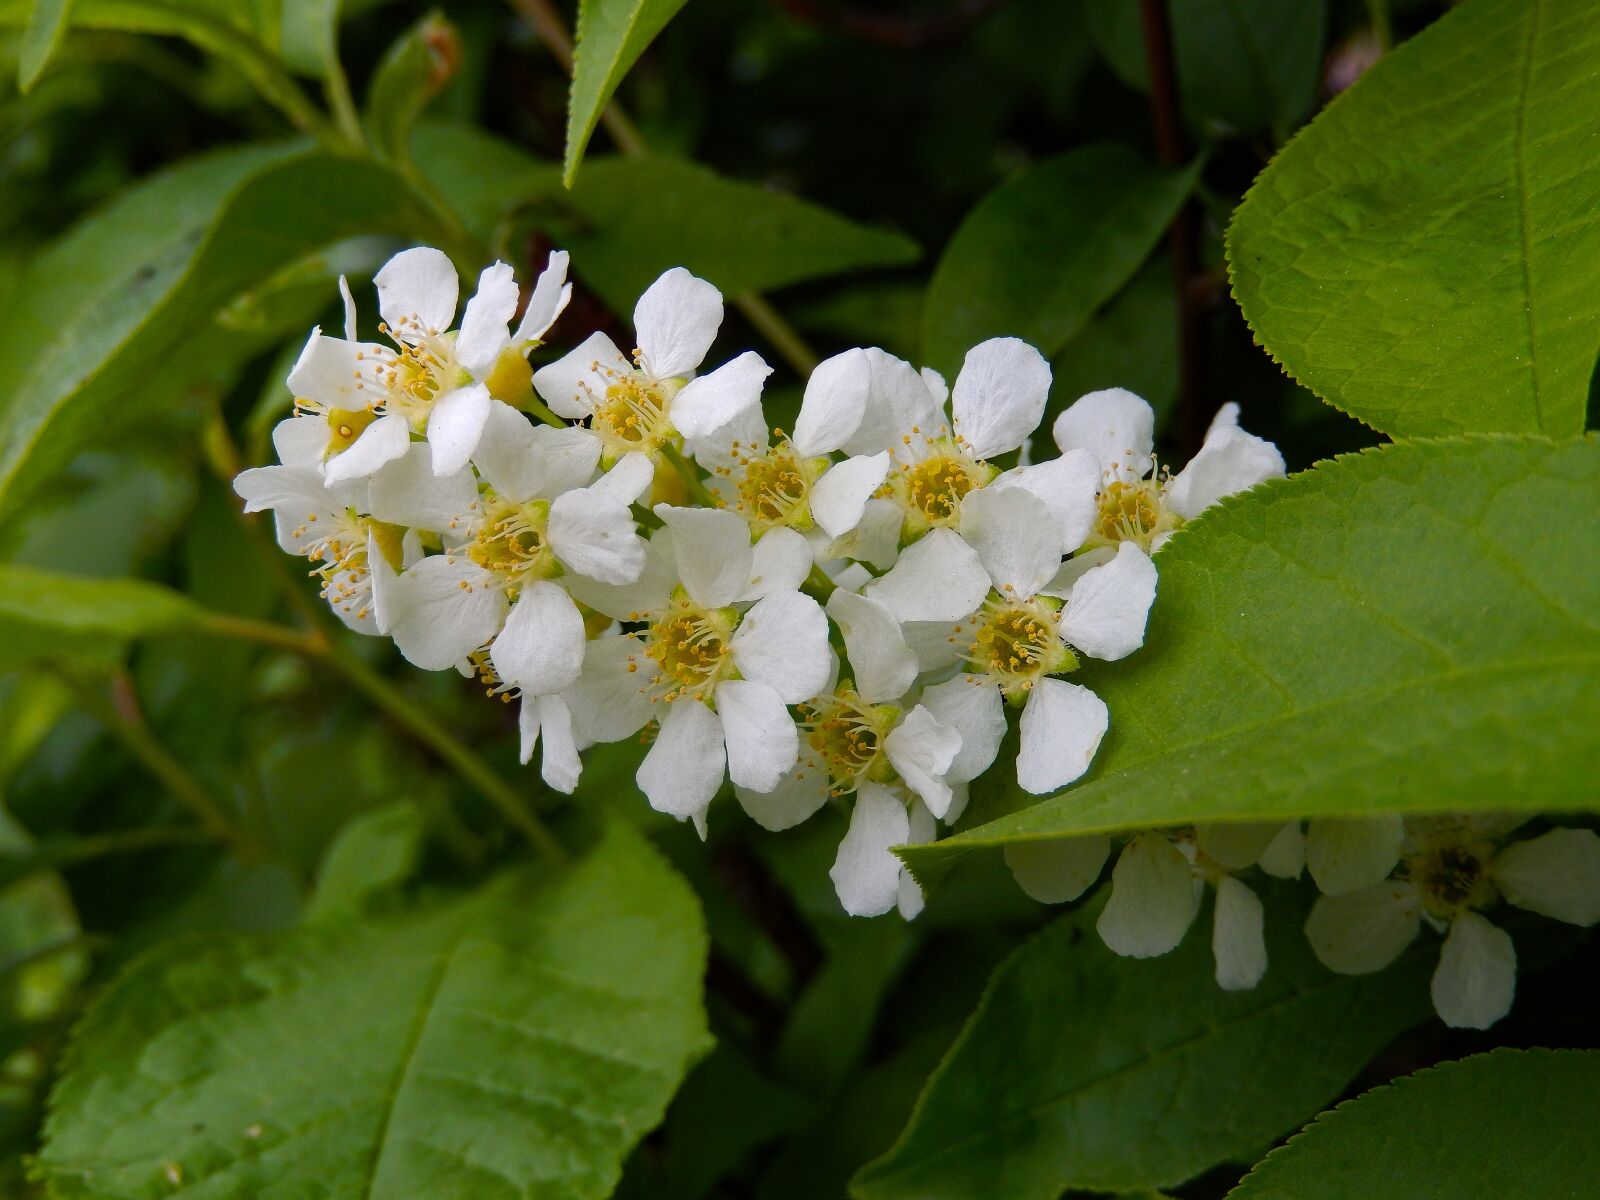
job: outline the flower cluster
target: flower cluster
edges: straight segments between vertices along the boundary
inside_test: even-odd
[[[653,807],[705,829],[708,808],[726,780],[746,813],[768,830],[790,828],[833,800],[852,809],[831,877],[849,913],[917,912],[922,896],[888,848],[931,838],[963,811],[967,788],[999,755],[1007,704],[1020,709],[1019,786],[1038,795],[1064,787],[1086,771],[1109,724],[1104,702],[1067,678],[1085,657],[1118,660],[1140,647],[1157,582],[1150,551],[1210,502],[1284,470],[1273,446],[1238,429],[1236,406],[1224,407],[1196,459],[1175,476],[1155,469],[1150,406],[1121,389],[1084,396],[1054,422],[1057,457],[1031,463],[1023,449],[1043,417],[1052,373],[1036,349],[1009,337],[974,346],[953,384],[877,349],[849,349],[815,368],[792,431],[769,430],[761,404],[769,366],[753,351],[701,372],[724,317],[718,289],[680,268],[666,271],[637,302],[631,353],[599,331],[535,371],[529,358],[568,303],[567,256],[556,252],[524,301],[509,265],[490,265],[457,320],[459,277],[445,254],[422,247],[398,253],[374,277],[382,341],[360,341],[355,301],[344,282],[344,337],[313,331],[288,380],[297,410],[273,431],[280,464],[243,471],[235,483],[249,510],[273,510],[281,547],[311,561],[333,611],[355,631],[389,636],[415,666],[473,674],[506,700],[519,699],[524,762],[542,739],[542,777],[557,790],[575,789],[585,747],[654,731],[636,781]]]

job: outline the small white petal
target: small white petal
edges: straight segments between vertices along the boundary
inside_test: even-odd
[[[287,384],[294,397],[311,400],[330,409],[364,411],[384,397],[386,389],[377,381],[376,368],[393,361],[393,352],[384,346],[328,337],[315,328],[287,378]]]
[[[1092,454],[1084,450],[1074,450],[1042,463],[1017,467],[1000,475],[987,486],[986,491],[1012,487],[1025,489],[1044,501],[1055,521],[1060,538],[1062,555],[1077,550],[1087,538],[1098,512],[1098,494],[1101,483],[1101,467]]]
[[[459,291],[459,278],[448,257],[432,247],[416,247],[395,255],[374,275],[380,313],[395,337],[408,341],[423,333],[443,333],[453,324]]]
[[[428,671],[449,669],[490,640],[500,628],[508,603],[491,574],[469,560],[440,555],[423,559],[395,580],[389,615],[390,635],[409,662]]]
[[[1466,911],[1453,918],[1441,952],[1440,961],[1431,982],[1431,994],[1436,1011],[1445,1024],[1457,1028],[1487,1029],[1509,1012],[1515,995],[1516,957],[1511,937],[1476,912]]]
[[[1047,586],[1042,589],[1042,594],[1064,599],[1069,598],[1073,587],[1088,571],[1114,561],[1120,547],[1102,546],[1076,554],[1065,561]]]
[[[1320,891],[1327,895],[1340,895],[1383,881],[1398,862],[1404,831],[1402,819],[1395,814],[1367,818],[1315,818],[1308,822],[1305,847],[1307,866]]]
[[[451,474],[436,473],[433,451],[428,443],[409,443],[407,450],[401,457],[379,469],[370,479],[369,512],[378,520],[396,525],[439,533],[449,529],[452,522],[465,517],[478,498],[476,483],[470,470],[463,468]]]
[[[1042,795],[1057,791],[1082,776],[1087,770],[1108,727],[1109,717],[1105,703],[1088,688],[1049,677],[1038,680],[1030,693],[1020,721],[1021,745],[1016,764],[1018,785],[1032,794]]]
[[[925,907],[925,898],[921,888],[908,870],[902,868],[898,882],[896,907],[903,920],[910,921],[915,919]],[[924,805],[913,799],[908,810],[908,831],[906,845],[925,844],[937,839],[937,821]]]
[[[1046,503],[1030,491],[1018,487],[1002,489],[984,488],[968,493],[961,505],[961,536],[977,553],[996,589],[1004,596],[1019,600],[1030,599],[1053,578],[1061,562],[1061,539]]]
[[[654,510],[674,535],[672,542],[678,573],[686,591],[695,602],[707,608],[719,608],[733,603],[749,585],[754,561],[749,526],[734,513],[724,510],[676,507],[660,503]]]
[[[906,643],[899,624],[885,606],[876,601],[839,588],[829,598],[826,611],[842,633],[858,693],[869,705],[897,700],[909,689],[918,672],[917,658]]]
[[[777,786],[768,792],[757,792],[735,785],[735,795],[745,812],[763,828],[775,832],[790,828],[806,820],[825,804],[829,796],[829,780],[824,767],[809,747],[803,745],[796,765],[779,780]]]
[[[669,705],[656,740],[636,772],[636,782],[654,809],[681,819],[701,818],[722,783],[726,766],[722,724],[711,708],[697,700],[687,699]]]
[[[843,446],[859,428],[866,410],[872,375],[871,362],[864,350],[854,347],[816,365],[807,381],[800,409],[791,438],[792,443],[799,454],[808,458],[831,453]]]
[[[897,452],[902,448],[902,440],[915,426],[926,436],[934,436],[945,421],[939,404],[931,394],[925,381],[911,365],[877,348],[864,350],[871,369],[871,383],[868,401],[860,425],[841,448],[847,455],[869,455],[885,449]]]
[[[590,415],[605,396],[607,389],[621,378],[633,373],[632,364],[605,334],[596,332],[562,358],[535,371],[531,379],[535,390],[554,412],[563,417],[576,420]]]
[[[1535,839],[1519,842],[1503,849],[1492,862],[1489,872],[1507,900],[1518,907],[1575,925],[1590,926],[1600,921],[1600,836],[1587,829],[1556,828]]]
[[[640,537],[631,510],[622,502],[592,489],[580,488],[561,494],[550,506],[547,533],[550,546],[562,565],[572,572],[604,584],[625,585],[637,582],[646,567],[647,545]]]
[[[570,794],[575,790],[581,771],[582,765],[574,739],[570,712],[564,699],[559,696],[547,695],[536,697],[525,697],[523,703],[525,707],[531,702],[535,705],[544,735],[545,745],[541,767],[541,776],[548,785],[560,792]]]
[[[569,688],[578,678],[585,656],[586,634],[582,615],[569,595],[555,583],[539,579],[522,590],[491,647],[490,660],[501,680],[521,688],[525,694],[553,694]]]
[[[654,476],[654,464],[648,456],[639,452],[631,452],[623,457],[600,479],[589,487],[590,493],[609,497],[626,506],[635,503],[651,486]]]
[[[759,407],[763,383],[773,369],[755,352],[747,351],[715,370],[691,380],[671,400],[671,421],[686,438],[705,438]]]
[[[1168,953],[1179,944],[1196,915],[1198,904],[1191,868],[1187,858],[1165,837],[1157,833],[1141,833],[1123,849],[1114,868],[1110,896],[1095,925],[1106,945],[1117,954],[1138,958],[1154,957]]]
[[[676,578],[670,535],[659,530],[646,545],[644,566],[638,578],[634,583],[618,585],[600,583],[582,575],[570,572],[561,580],[575,600],[616,621],[640,621],[662,611],[668,606]]]
[[[346,340],[353,342],[357,339],[358,322],[356,304],[347,279],[342,273],[339,277],[339,289],[342,301],[344,320],[344,335]]]
[[[665,271],[642,295],[634,310],[634,323],[644,371],[659,380],[685,375],[701,363],[715,338],[723,317],[723,300],[717,288],[680,267]]]
[[[754,792],[771,792],[798,760],[799,742],[795,723],[778,694],[767,685],[749,680],[727,680],[716,685],[715,692],[716,711],[722,723],[729,776],[733,783]]]
[[[1020,339],[1006,337],[987,340],[968,351],[951,393],[955,432],[978,459],[987,459],[1017,448],[1042,419],[1051,381],[1050,366],[1037,350]]]
[[[755,601],[773,593],[798,591],[809,574],[813,563],[811,548],[804,536],[793,529],[781,528],[770,529],[753,546],[752,571],[749,584],[739,598],[741,602]]]
[[[1149,404],[1132,392],[1117,387],[1090,393],[1080,398],[1058,416],[1053,426],[1053,437],[1062,453],[1081,448],[1094,454],[1108,480],[1131,482],[1150,472],[1153,447],[1154,414]]]
[[[1254,486],[1268,479],[1282,477],[1286,469],[1283,457],[1274,444],[1240,429],[1234,423],[1214,422],[1201,449],[1183,470],[1173,477],[1163,490],[1168,503],[1180,516],[1190,520],[1222,498]],[[1236,421],[1237,405],[1229,405],[1224,410],[1232,407]]]
[[[906,843],[909,835],[909,818],[904,804],[883,786],[866,782],[857,793],[849,826],[829,873],[844,911],[853,916],[876,916],[888,912],[897,902],[901,863],[890,851],[890,847]]]
[[[1319,960],[1330,969],[1344,974],[1364,974],[1380,970],[1395,960],[1415,938],[1421,923],[1421,904],[1415,888],[1410,882],[1389,880],[1336,896],[1319,896],[1304,926],[1307,940]]]
[[[828,621],[822,609],[813,598],[798,592],[779,592],[766,596],[750,608],[744,615],[729,644],[729,651],[742,677],[762,682],[773,688],[785,703],[800,703],[815,696],[825,689],[835,661],[828,643]]]
[[[901,623],[902,633],[908,645],[917,657],[920,675],[928,677],[942,677],[965,663],[964,649],[952,635],[951,623],[943,621],[913,621]]]
[[[509,345],[508,326],[515,313],[520,296],[512,266],[503,262],[496,262],[481,272],[476,291],[465,306],[455,346],[457,359],[477,378],[484,378],[494,366],[502,351]]]
[[[949,389],[943,376],[938,371],[931,367],[922,367],[919,374],[932,399],[935,406],[942,409],[949,396]]]
[[[851,457],[830,467],[811,488],[809,506],[814,520],[830,538],[837,539],[855,529],[861,522],[869,501],[887,477],[891,457],[886,450],[876,454]]]
[[[858,522],[850,531],[828,542],[816,552],[817,561],[828,562],[840,559],[852,559],[884,571],[891,569],[898,560],[900,549],[899,543],[904,514],[896,503],[887,499],[875,498],[867,501]]]
[[[953,792],[943,777],[950,767],[961,745],[961,736],[958,730],[938,720],[927,708],[918,703],[884,738],[884,750],[890,762],[908,787],[919,797],[935,817],[943,817],[949,812]]]
[[[1110,848],[1109,838],[1101,833],[1079,837],[1011,843],[1004,847],[1004,859],[1019,886],[1031,898],[1045,904],[1064,903],[1078,898],[1098,879]]]
[[[380,418],[367,427],[350,447],[327,462],[323,477],[330,487],[348,480],[366,478],[386,464],[394,461],[406,453],[410,443],[410,432],[408,420],[400,414],[391,414]]]
[[[1148,556],[1135,544],[1123,541],[1112,561],[1088,571],[1075,582],[1060,616],[1060,631],[1066,640],[1087,655],[1109,661],[1124,658],[1143,645],[1148,614],[1156,594],[1157,570]]]
[[[1212,940],[1216,982],[1227,991],[1247,990],[1256,986],[1266,972],[1267,954],[1264,937],[1264,912],[1261,900],[1249,887],[1231,875],[1223,875],[1217,880]]]
[[[245,501],[243,512],[252,513],[269,509],[275,511],[277,539],[281,548],[289,554],[305,554],[307,543],[322,539],[335,506],[317,471],[285,466],[267,466],[247,469],[233,479],[233,489]]]
[[[490,414],[491,399],[487,388],[480,383],[450,392],[439,398],[429,415],[427,431],[428,441],[434,452],[433,464],[435,472],[444,476],[465,468],[475,451]]]
[[[322,416],[295,416],[280,421],[272,430],[272,442],[281,464],[287,467],[317,471],[320,478],[324,456],[329,438],[329,424]]]
[[[1007,726],[999,687],[984,677],[964,673],[922,691],[920,703],[942,722],[958,730],[961,738],[961,746],[946,775],[950,782],[966,782],[977,778],[992,764],[1004,737]]]
[[[1196,824],[1196,838],[1198,849],[1217,864],[1231,871],[1243,870],[1256,864],[1280,830],[1280,824],[1275,822],[1223,822]]]
[[[620,741],[636,733],[654,716],[654,706],[644,689],[650,662],[636,638],[622,635],[612,635],[591,640],[586,644],[583,670],[576,683],[564,695],[571,710],[575,733],[586,744]]]
[[[1280,878],[1298,878],[1305,869],[1305,838],[1300,822],[1296,820],[1284,824],[1270,842],[1259,858],[1258,865],[1265,873]]]
[[[886,605],[900,621],[960,621],[978,609],[990,589],[990,580],[975,551],[953,529],[934,529],[902,553],[894,567],[867,587],[865,594]]]
[[[556,250],[549,255],[546,268],[539,275],[513,340],[519,346],[542,339],[568,304],[572,290],[566,279],[570,257],[566,251]]]

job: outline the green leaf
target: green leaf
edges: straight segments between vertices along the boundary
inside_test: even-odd
[[[573,266],[617,312],[630,313],[638,296],[662,271],[679,264],[714,283],[727,295],[766,290],[866,267],[901,265],[915,260],[919,252],[914,243],[898,233],[866,227],[793,196],[719,176],[701,166],[661,157],[591,161],[569,197],[581,220],[560,243],[572,253]]]
[[[1023,170],[984,197],[963,222],[946,249],[930,283],[923,320],[924,357],[936,368],[949,374],[958,368],[967,349],[991,336],[1012,335],[1029,341],[1048,357],[1053,356],[1138,269],[1193,186],[1199,164],[1179,173],[1158,167],[1119,144],[1083,148]]]
[[[699,991],[707,944],[692,894],[635,832],[616,825],[575,865],[542,879],[527,870],[502,874],[478,892],[432,911],[391,920],[170,943],[133,964],[88,1012],[69,1047],[46,1125],[38,1171],[61,1200],[157,1200],[173,1194],[173,1178],[217,1196],[360,1196],[375,1200],[478,1200],[491,1195],[603,1198],[616,1183],[623,1155],[658,1121],[686,1069],[709,1045]]]
[[[1104,307],[1087,319],[1077,334],[1052,357],[1052,383],[1046,421],[1087,392],[1122,386],[1146,399],[1156,411],[1158,429],[1162,426],[1175,398],[1178,384],[1178,348],[1177,309],[1171,265],[1166,255],[1154,255]]]
[[[141,380],[168,370],[171,359],[203,352],[214,330],[213,317],[233,296],[316,248],[358,233],[428,228],[400,178],[382,166],[318,152],[259,146],[191,161],[143,183],[80,225],[33,261],[23,286],[29,299],[17,307],[9,335],[20,352],[11,365],[13,389],[0,406],[0,511],[10,510],[30,491],[50,481],[77,451],[104,441],[140,416]]]
[[[425,825],[421,809],[412,801],[402,801],[354,817],[343,828],[323,858],[314,894],[305,911],[308,922],[324,922],[359,912],[367,898],[407,880],[415,868],[421,851]]]
[[[135,638],[194,629],[204,621],[206,612],[180,594],[161,586],[130,579],[102,579],[65,575],[11,563],[0,563],[0,668],[9,669],[40,661],[52,661],[67,653],[112,654]]]
[[[1026,943],[996,971],[981,1002],[927,1086],[896,1146],[860,1171],[852,1191],[861,1200],[899,1200],[903,1198],[1052,1200],[1066,1189],[1120,1191],[1176,1185],[1223,1161],[1254,1158],[1277,1137],[1339,1094],[1374,1052],[1429,1012],[1426,984],[1436,947],[1416,947],[1383,975],[1338,976],[1318,964],[1303,938],[1304,898],[1292,884],[1265,892],[1270,969],[1256,989],[1229,993],[1213,984],[1208,907],[1176,952],[1150,961],[1119,957],[1103,946],[1093,927],[1098,903],[1064,916]]]
[[[590,138],[614,92],[638,58],[684,4],[686,0],[579,0],[563,179],[571,187]]]
[[[1600,531],[1600,437],[1565,442],[1502,436],[1392,445],[1339,459],[1223,502],[1170,540],[1156,556],[1160,579],[1145,646],[1122,663],[1088,665],[1081,676],[1109,705],[1112,725],[1089,776],[1068,791],[937,844],[902,851],[919,876],[931,880],[971,848],[1090,832],[1182,825],[1202,820],[1281,820],[1304,816],[1439,811],[1567,811],[1600,805],[1591,781],[1600,776],[1600,575],[1593,558]]]
[[[280,42],[283,59],[295,70],[324,79],[342,69],[338,56],[338,28],[344,0],[281,0]]]
[[[33,0],[32,9],[19,51],[18,68],[18,82],[20,90],[25,93],[29,92],[42,74],[58,48],[70,23],[72,0]]]
[[[1264,171],[1235,215],[1227,240],[1235,294],[1260,343],[1298,380],[1356,418],[1396,437],[1500,430],[1568,436],[1580,432],[1600,337],[1600,170],[1595,165],[1591,116],[1600,106],[1600,77],[1588,66],[1600,53],[1600,24],[1587,0],[1469,0],[1382,60],[1308,126]]]
[[[1573,1133],[1600,1125],[1600,1050],[1520,1050],[1503,1048],[1419,1072],[1372,1091],[1319,1116],[1310,1126],[1261,1162],[1229,1196],[1234,1200],[1363,1200],[1375,1196],[1413,1197],[1436,1196],[1459,1200],[1501,1200],[1508,1197],[1548,1198],[1589,1196],[1600,1173],[1600,1141]]]
[[[380,62],[367,94],[365,121],[370,139],[377,150],[393,161],[409,161],[411,134],[421,114],[456,72],[462,52],[460,37],[455,27],[439,13],[429,13],[397,39]]]

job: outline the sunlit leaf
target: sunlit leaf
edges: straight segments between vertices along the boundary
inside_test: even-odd
[[[579,0],[578,15],[563,176],[568,187],[572,184],[589,140],[610,98],[641,54],[683,6],[686,0]]]

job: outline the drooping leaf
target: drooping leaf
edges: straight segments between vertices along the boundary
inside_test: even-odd
[[[1600,543],[1600,437],[1564,442],[1502,436],[1392,445],[1341,458],[1227,501],[1178,533],[1157,555],[1159,586],[1144,647],[1125,661],[1088,666],[1081,676],[1110,706],[1111,729],[1085,782],[943,842],[902,852],[915,871],[931,880],[971,848],[1087,832],[1189,824],[1193,821],[1432,811],[1564,811],[1594,808],[1600,761],[1600,577],[1593,548]]]
[[[477,1200],[489,1195],[607,1196],[627,1151],[657,1121],[688,1066],[708,1045],[699,989],[706,942],[692,895],[637,834],[618,825],[573,866],[542,878],[529,871],[509,871],[466,898],[405,918],[297,930],[286,934],[173,942],[136,962],[99,999],[77,1031],[52,1101],[38,1170],[62,1200],[152,1200],[172,1194],[172,1178],[219,1195],[310,1195]]]
[[[683,6],[686,0],[579,0],[563,177],[566,186],[572,186],[589,140],[615,90],[642,53]]]
[[[412,130],[423,111],[456,72],[462,52],[458,31],[440,13],[427,14],[392,44],[379,65],[368,90],[365,120],[373,147],[393,161],[407,161]]]
[[[424,835],[424,818],[419,806],[410,801],[400,801],[352,818],[340,832],[327,851],[318,874],[316,888],[306,909],[306,920],[324,923],[357,913],[369,897],[406,880],[415,868]]]
[[[1197,167],[1179,173],[1161,168],[1120,145],[1085,147],[1019,172],[980,201],[952,237],[930,283],[923,319],[924,358],[947,375],[957,369],[966,350],[986,338],[1010,334],[1031,342],[1047,357],[1054,355],[1135,272],[1161,236],[1193,184]]]
[[[137,638],[197,628],[207,614],[181,594],[161,586],[131,579],[103,579],[66,575],[11,563],[0,563],[0,668],[13,668],[37,661],[50,661],[66,653],[115,654],[128,642]]]
[[[1574,1132],[1593,1129],[1600,1120],[1600,1050],[1519,1050],[1503,1048],[1425,1070],[1376,1089],[1323,1114],[1286,1145],[1269,1154],[1229,1195],[1234,1200],[1361,1200],[1373,1196],[1447,1196],[1454,1200],[1500,1200],[1505,1197],[1578,1197],[1590,1194],[1600,1173],[1600,1142]]]
[[[32,10],[19,48],[18,65],[18,83],[21,91],[28,92],[38,80],[59,46],[70,23],[72,0],[33,0]]]
[[[1377,1049],[1429,1013],[1426,982],[1437,948],[1420,946],[1380,976],[1335,976],[1315,960],[1302,935],[1305,901],[1291,885],[1266,891],[1269,970],[1256,989],[1229,993],[1213,985],[1208,907],[1175,952],[1150,961],[1119,957],[1105,947],[1094,930],[1097,903],[1063,917],[1029,940],[996,971],[980,1004],[926,1087],[899,1142],[857,1176],[852,1193],[862,1200],[889,1200],[936,1195],[943,1200],[1003,1196],[1011,1200],[1052,1200],[1064,1190],[1124,1191],[1175,1185],[1223,1161],[1247,1160],[1339,1093]]]
[[[14,388],[0,405],[0,510],[8,509],[52,476],[78,451],[111,436],[120,424],[138,418],[144,376],[162,372],[173,357],[203,352],[213,315],[231,297],[312,250],[358,233],[428,228],[400,178],[374,163],[278,146],[229,151],[185,164],[147,181],[80,225],[32,262],[9,334],[25,353],[14,365]]]
[[[1600,19],[1587,0],[1470,0],[1382,60],[1308,126],[1264,171],[1238,210],[1228,234],[1235,295],[1260,342],[1302,383],[1353,416],[1397,437],[1500,430],[1568,436],[1582,430],[1591,374],[1600,345],[1600,175],[1593,152],[1592,115],[1600,105],[1600,79],[1588,66],[1600,52]]]
[[[338,57],[338,28],[343,4],[342,0],[281,0],[280,41],[282,57],[290,66],[303,73],[324,78],[342,69]]]

